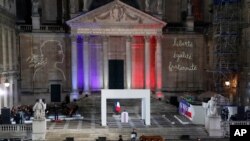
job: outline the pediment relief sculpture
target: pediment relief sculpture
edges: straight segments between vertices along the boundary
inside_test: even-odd
[[[139,23],[143,23],[143,22],[142,18],[134,14],[131,13],[133,12],[130,12],[125,8],[121,5],[115,4],[111,9],[106,12],[103,13],[95,16],[94,18],[90,17],[89,20],[93,19],[93,22],[103,21],[114,22],[126,22]]]

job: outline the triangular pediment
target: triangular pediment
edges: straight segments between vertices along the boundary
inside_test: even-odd
[[[134,28],[141,28],[162,29],[166,24],[165,22],[139,10],[118,0],[109,3],[96,9],[86,13],[78,16],[66,22],[72,28],[79,28],[83,27],[87,28],[87,27],[91,28],[100,27],[116,26],[121,27],[122,25],[124,29],[126,27],[131,29],[131,25]]]

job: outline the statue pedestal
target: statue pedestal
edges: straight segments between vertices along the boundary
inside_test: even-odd
[[[31,17],[32,19],[32,29],[35,30],[40,30],[40,17],[38,14],[37,16],[33,16]]]
[[[222,137],[221,121],[221,118],[219,116],[216,116],[212,117],[206,117],[205,120],[205,127],[208,132],[210,137]]]
[[[186,21],[186,31],[194,32],[192,31],[194,31],[194,17],[192,16],[187,16]]]
[[[44,119],[38,120],[40,119],[34,119],[32,122],[32,141],[45,141],[46,131],[47,127],[46,124],[46,120]]]

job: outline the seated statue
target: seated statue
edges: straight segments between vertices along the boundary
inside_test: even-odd
[[[35,105],[33,107],[34,115],[34,119],[45,119],[45,112],[46,106],[44,102],[43,103],[42,99],[39,99],[39,101],[37,101]]]
[[[207,106],[207,116],[210,117],[218,116],[217,109],[217,105],[216,98],[214,97],[210,97],[212,98],[208,101]]]

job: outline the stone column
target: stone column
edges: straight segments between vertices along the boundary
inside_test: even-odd
[[[18,88],[17,79],[14,79],[13,82],[14,86],[13,84],[14,88],[13,88],[14,90],[13,95],[14,93],[13,103],[14,105],[18,105],[19,103],[18,90]]]
[[[5,29],[6,28],[2,27],[2,51],[3,65],[3,71],[6,72],[7,70],[7,58],[6,53],[7,55],[6,44],[6,38],[7,38],[5,33]]]
[[[13,105],[13,95],[14,97],[13,92],[13,79],[14,77],[13,76],[9,76],[9,80],[10,86],[6,89],[8,89],[8,93],[9,101],[8,106],[10,109]]]
[[[103,75],[104,81],[103,79],[104,83],[104,89],[108,89],[108,82],[109,84],[108,80],[109,76],[108,74],[109,70],[108,65],[108,38],[109,37],[105,36],[103,38]]]
[[[3,57],[2,55],[3,59],[3,71],[6,72],[7,72],[8,69],[7,64],[7,50],[8,42],[7,44],[8,38],[9,37],[5,34],[8,33],[7,29],[3,27],[2,30],[2,53]],[[4,91],[5,91],[3,98],[4,102],[3,101],[3,106],[5,107],[9,106],[7,104],[8,99],[7,101],[8,97],[7,98],[8,90],[8,89],[4,87]],[[7,78],[8,80],[7,76],[6,76],[4,80],[4,82]]]
[[[16,70],[17,70],[17,61],[18,57],[17,59],[18,55],[17,50],[16,39],[16,35],[15,30],[13,30],[12,35],[13,39],[12,37],[13,41],[13,69]]]
[[[13,69],[13,62],[12,57],[13,59],[12,48],[12,39],[11,41],[12,37],[11,31],[12,30],[8,29],[8,63],[9,67],[8,65],[10,71],[14,70]]]
[[[90,91],[89,88],[90,88],[89,83],[89,75],[90,77],[89,72],[90,74],[89,69],[89,58],[90,60],[89,55],[89,38],[91,38],[87,35],[84,36],[83,51],[83,62],[84,70],[83,68],[84,72],[84,93],[88,95]]]
[[[155,76],[156,80],[156,92],[161,92],[162,88],[162,52],[161,41],[161,37],[159,36],[157,36],[156,39],[157,40],[156,45],[156,50],[155,54],[156,52],[155,57],[156,57],[155,59],[156,63],[155,61],[156,67],[156,78]]]
[[[72,35],[71,38],[71,65],[72,73],[71,71],[72,75],[71,73],[72,77],[72,88],[71,99],[77,98],[78,94],[78,88],[77,83],[78,85],[77,81],[78,83],[77,78],[77,62],[78,64],[77,55],[77,46],[76,39],[75,35]]]
[[[126,42],[126,68],[127,84],[127,89],[131,89],[132,83],[132,63],[131,48],[131,37],[129,37],[131,36],[127,37]]]
[[[145,41],[145,47],[144,62],[145,60],[144,64],[144,68],[145,74],[144,85],[146,89],[150,89],[150,37],[148,36],[146,36],[144,37]]]

